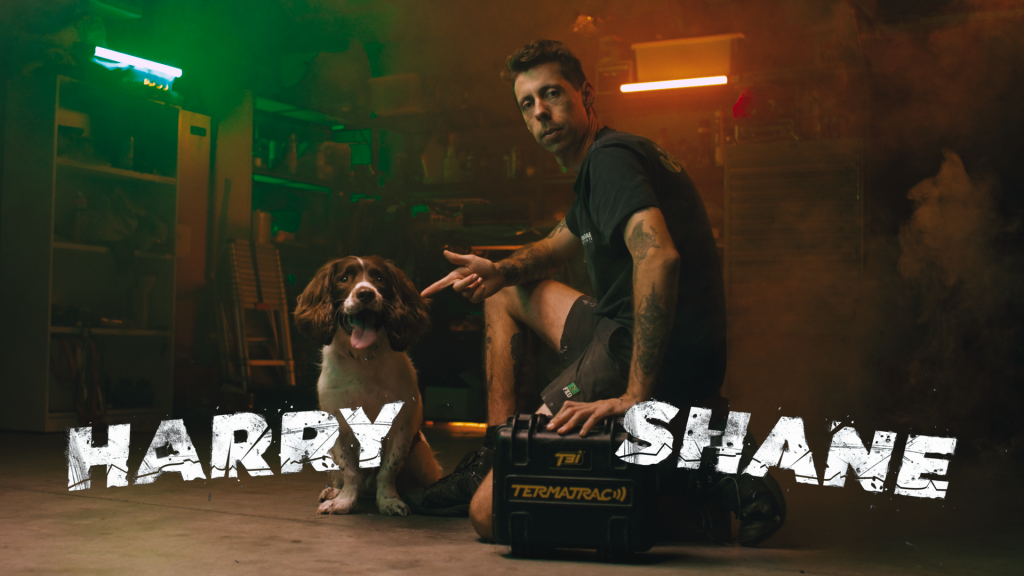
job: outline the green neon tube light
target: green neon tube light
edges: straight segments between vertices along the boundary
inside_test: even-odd
[[[252,174],[253,181],[269,184],[281,185],[292,188],[321,192],[331,193],[331,189],[327,187],[310,184],[258,174]]]
[[[172,78],[177,78],[182,76],[182,70],[174,67],[147,60],[126,54],[121,53],[97,46],[93,55],[109,60],[140,69],[148,70]]]

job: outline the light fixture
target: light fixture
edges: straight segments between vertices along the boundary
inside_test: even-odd
[[[330,193],[331,189],[327,187],[310,184],[259,174],[252,174],[252,181],[268,184],[280,185],[292,188],[307,190],[312,191]]]
[[[629,92],[720,85],[728,84],[728,75],[735,73],[732,67],[732,56],[736,49],[736,45],[743,40],[743,35],[738,33],[664,40],[632,44],[636,59],[636,83],[621,85],[620,91]]]
[[[625,93],[680,88],[720,85],[728,84],[728,76],[717,76],[649,82],[626,84],[621,85],[620,90]]]
[[[439,427],[462,428],[481,429],[485,429],[489,426],[485,423],[459,422],[446,422],[448,423],[440,422],[436,423],[433,421],[424,421],[424,425],[430,427],[438,426]]]
[[[125,54],[97,46],[94,53],[95,56],[113,62],[126,66],[130,66],[137,69],[149,71],[167,79],[172,80],[182,76],[182,70],[174,67]]]

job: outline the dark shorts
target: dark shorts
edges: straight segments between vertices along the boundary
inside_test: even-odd
[[[553,414],[557,414],[566,400],[586,402],[617,397],[625,393],[627,385],[632,351],[632,334],[628,328],[611,319],[595,315],[597,300],[587,296],[580,296],[573,304],[566,319],[560,343],[559,358],[562,371],[541,393],[542,399]]]
[[[623,396],[627,389],[633,345],[631,330],[614,320],[595,314],[597,301],[590,296],[580,296],[574,303],[566,319],[560,344],[559,358],[562,371],[541,393],[542,399],[553,414],[557,414],[566,400],[586,402]],[[652,391],[652,398],[680,407],[709,396],[717,396],[722,381],[721,374],[712,368],[710,375],[704,375],[703,358],[698,357],[687,363],[695,369],[686,377],[663,366],[656,379]]]

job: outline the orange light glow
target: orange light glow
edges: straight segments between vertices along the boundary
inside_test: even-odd
[[[485,423],[459,422],[444,422],[436,423],[432,421],[424,421],[424,425],[430,427],[436,426],[441,427],[466,428],[486,429],[488,425]]]
[[[657,90],[692,87],[718,85],[728,84],[728,76],[714,76],[710,77],[683,79],[664,81],[650,82],[627,84],[621,85],[620,89],[623,93]]]

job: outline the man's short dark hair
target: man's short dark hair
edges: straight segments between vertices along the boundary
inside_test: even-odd
[[[569,49],[566,45],[559,41],[540,39],[530,43],[512,53],[506,60],[506,68],[501,72],[502,77],[514,87],[518,75],[540,65],[556,61],[560,67],[562,76],[577,90],[581,90],[587,80],[579,60]]]

